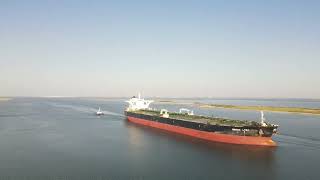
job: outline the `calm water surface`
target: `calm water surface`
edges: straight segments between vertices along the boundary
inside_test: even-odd
[[[52,179],[52,177],[63,179],[241,179],[305,179],[316,180],[320,178],[319,164],[320,160],[320,116],[279,113],[266,113],[267,120],[280,125],[280,134],[274,136],[274,140],[280,145],[276,148],[265,148],[231,145],[207,142],[200,140],[128,123],[123,115],[123,111],[126,105],[122,99],[32,98],[17,98],[7,102],[0,102],[0,179]],[[247,111],[219,109],[215,110],[194,108],[195,113],[239,119],[259,120],[259,113],[254,111]],[[231,100],[218,100],[225,101],[229,104],[237,104],[253,105],[251,100]],[[308,104],[304,107],[315,106],[320,102],[292,102],[291,106]],[[165,107],[171,111],[185,106],[154,104],[158,108]],[[100,105],[106,116],[97,117],[92,114]],[[290,104],[290,102],[268,101],[267,104]],[[255,104],[263,105],[267,102],[254,101]]]

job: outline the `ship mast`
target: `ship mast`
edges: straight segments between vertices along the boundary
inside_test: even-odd
[[[267,124],[265,122],[266,118],[265,120],[264,112],[262,111],[260,111],[261,115],[261,125],[263,126],[267,126]]]

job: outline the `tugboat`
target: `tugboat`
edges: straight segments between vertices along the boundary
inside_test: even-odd
[[[96,113],[97,116],[100,116],[105,114],[101,111],[100,106],[98,110]]]
[[[244,120],[236,120],[217,117],[211,117],[199,115],[194,115],[193,111],[186,109],[181,109],[180,112],[170,112],[165,109],[157,110],[149,108],[149,105],[155,101],[142,99],[139,94],[138,98],[134,96],[128,101],[129,105],[124,112],[127,118],[130,122],[164,130],[176,133],[194,137],[210,141],[242,145],[274,146],[277,144],[270,138],[277,132],[278,125],[265,122],[265,118],[263,113],[261,110],[261,120],[260,122]]]

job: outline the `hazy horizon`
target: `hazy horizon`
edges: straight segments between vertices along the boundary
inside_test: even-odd
[[[142,96],[142,98],[147,99],[153,98],[154,99],[159,99],[163,100],[168,99],[211,99],[232,100],[288,100],[292,101],[296,100],[301,101],[307,100],[305,101],[320,101],[320,98],[291,98],[271,97],[223,97],[203,96],[193,96],[195,97],[189,96],[188,97],[182,96]],[[63,98],[75,98],[104,99],[119,99],[130,98],[138,95],[134,94],[130,96],[0,96],[0,98],[10,98],[8,99],[15,98],[58,98],[56,99]]]
[[[59,96],[76,97],[129,97],[141,92],[147,97],[202,97],[225,98],[291,98],[320,99],[320,61],[320,26],[318,22],[320,17],[320,1],[228,1],[80,1],[17,1],[13,0],[0,2],[0,86],[0,96],[15,97],[19,96],[30,97]]]

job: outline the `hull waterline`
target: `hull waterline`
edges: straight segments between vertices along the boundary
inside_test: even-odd
[[[216,142],[233,144],[244,145],[266,146],[277,146],[277,144],[270,138],[272,137],[262,137],[246,136],[242,136],[223,134],[212,132],[201,131],[193,129],[182,127],[172,125],[153,121],[150,121],[143,119],[135,117],[127,116],[128,120],[130,122],[143,125],[172,132],[189,136],[194,137],[205,140]]]

